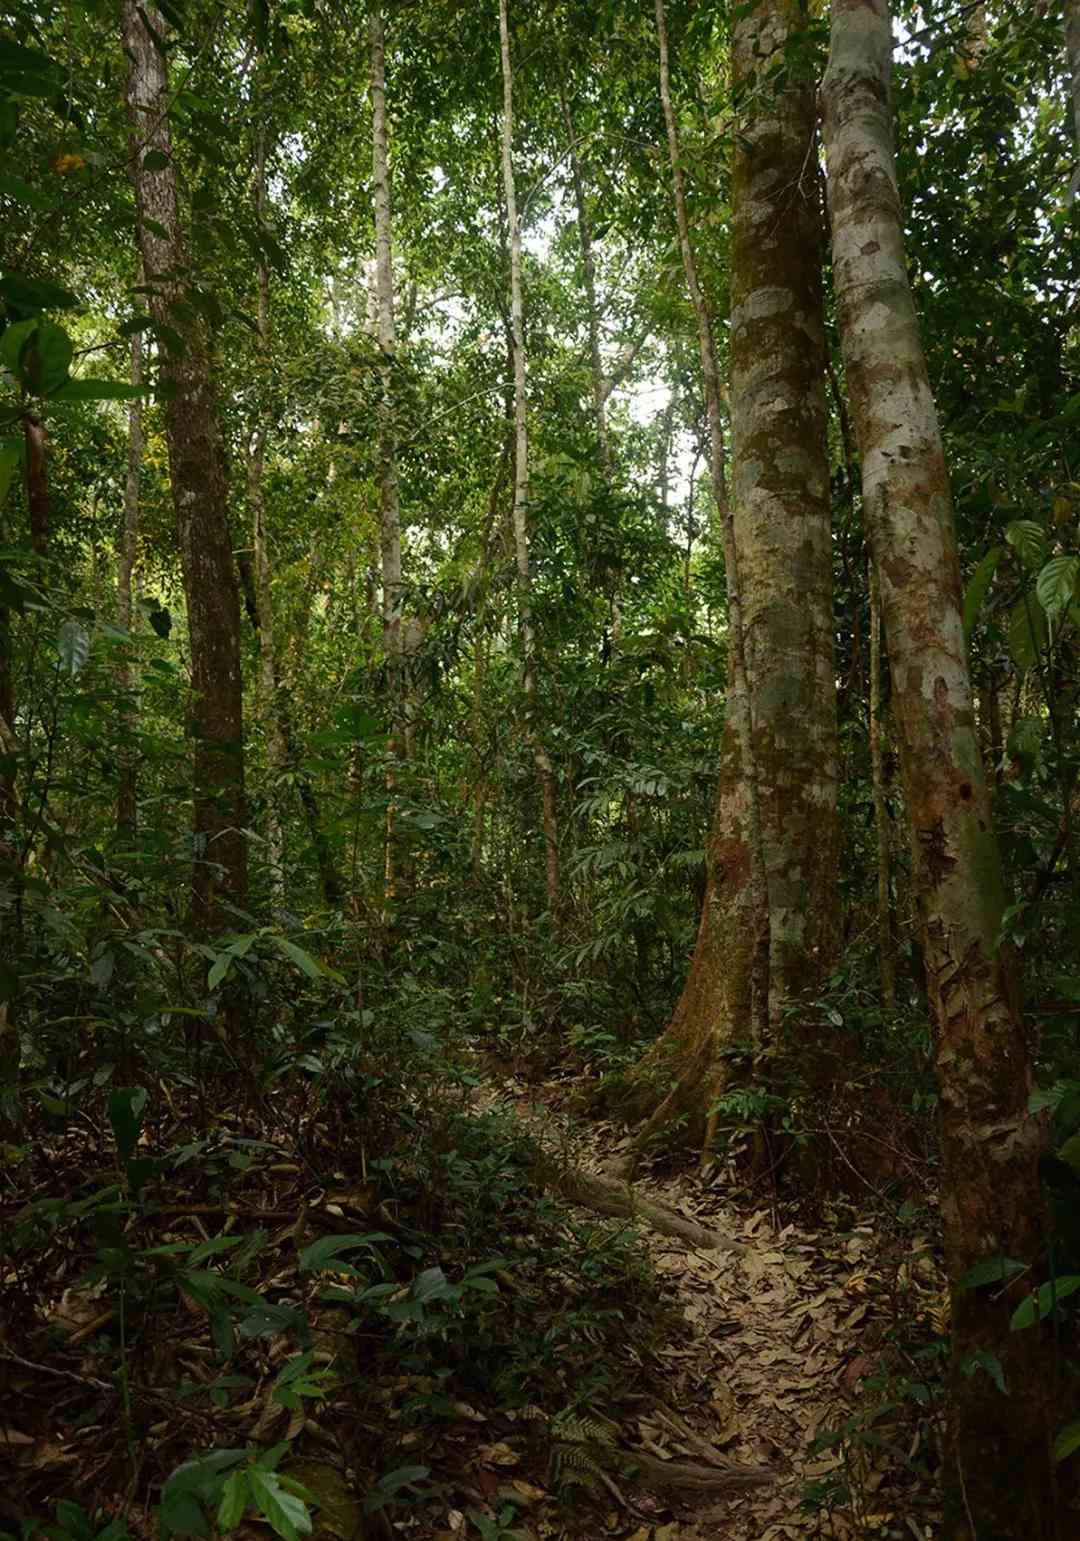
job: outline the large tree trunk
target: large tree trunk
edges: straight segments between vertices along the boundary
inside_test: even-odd
[[[513,506],[513,525],[517,573],[518,609],[523,652],[523,687],[527,728],[540,788],[545,848],[545,875],[549,911],[556,916],[559,897],[555,772],[540,731],[536,695],[536,667],[528,525],[529,471],[521,228],[517,205],[512,151],[513,137],[513,81],[506,0],[500,0],[500,44],[503,85],[503,113],[501,142],[503,183],[509,232],[511,292],[511,323],[514,381],[515,468]]]
[[[388,796],[385,855],[385,892],[392,899],[400,876],[400,854],[395,799],[400,793],[400,768],[406,752],[408,734],[403,616],[403,578],[394,400],[396,336],[392,252],[392,230],[385,75],[385,29],[381,4],[373,4],[369,19],[371,81],[373,168],[373,194],[376,246],[374,278],[375,331],[380,353],[380,396],[378,414],[378,446],[384,649],[386,658],[390,707],[387,784]]]
[[[134,636],[133,582],[138,543],[141,475],[143,446],[142,397],[135,396],[128,405],[128,457],[124,496],[124,518],[118,567],[118,617],[120,626],[130,637]],[[121,841],[133,841],[137,825],[137,760],[134,743],[137,715],[134,695],[135,675],[129,643],[125,643],[125,652],[118,673],[118,684],[122,700],[122,743],[120,752],[117,800],[117,834]],[[141,334],[135,332],[131,341],[131,381],[134,386],[141,385],[143,372],[143,342]]]
[[[657,0],[663,98],[675,184],[676,212],[687,280],[699,326],[714,487],[725,525],[730,617],[729,690],[705,904],[688,980],[669,1027],[649,1059],[674,1064],[677,1091],[646,1126],[647,1135],[666,1114],[687,1110],[699,1125],[724,1076],[720,1051],[740,1039],[759,1047],[776,1036],[786,1001],[820,978],[834,955],[837,931],[836,723],[832,652],[831,572],[820,272],[820,218],[813,166],[814,104],[812,85],[791,72],[769,90],[761,85],[806,15],[796,0],[768,0],[741,10],[735,24],[733,60],[736,87],[758,82],[752,119],[738,127],[733,170],[732,361],[733,507],[725,503],[719,375],[708,308],[696,274],[670,90],[663,0]]]
[[[158,323],[179,333],[184,351],[162,352],[162,378],[171,387],[164,413],[190,639],[192,684],[191,722],[194,741],[194,814],[193,923],[197,931],[208,935],[228,924],[222,904],[244,905],[247,885],[242,704],[238,592],[227,517],[228,486],[208,340],[202,319],[185,300],[187,261],[169,127],[167,65],[146,21],[162,37],[168,30],[160,15],[129,0],[122,0],[123,43],[129,60],[127,99],[132,128],[132,168],[139,219],[138,234],[151,312]],[[166,163],[145,165],[150,152]]]
[[[890,16],[887,0],[834,0],[831,51],[824,92],[835,284],[845,365],[862,465],[864,511],[880,588],[893,687],[892,699],[908,808],[930,999],[938,1023],[937,1064],[942,1110],[942,1214],[953,1301],[947,1541],[1041,1540],[1057,1535],[1050,1443],[1051,1345],[1035,1332],[1010,1333],[1010,1312],[1031,1281],[986,1289],[960,1287],[972,1267],[1005,1257],[1036,1265],[1041,1254],[1043,1213],[1037,1168],[1041,1128],[1026,1110],[1031,1081],[1026,1040],[1007,963],[998,940],[1004,905],[1003,878],[976,729],[961,614],[961,589],[948,473],[906,268],[893,147]],[[994,1375],[976,1367],[975,1355],[994,1356],[1003,1368],[1007,1395]]]

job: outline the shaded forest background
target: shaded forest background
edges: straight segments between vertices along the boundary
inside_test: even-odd
[[[672,1058],[669,1036],[717,863],[710,839],[737,658],[724,466],[738,489],[737,282],[738,186],[751,198],[754,134],[792,82],[813,102],[842,6],[763,4],[787,29],[761,69],[741,67],[732,39],[756,23],[754,5],[496,4],[94,4],[0,9],[0,1061],[0,1327],[2,1528],[12,1535],[208,1534],[257,1513],[288,1541],[353,1505],[331,1534],[632,1535],[649,1511],[604,1517],[622,1475],[613,1432],[664,1372],[657,1346],[682,1330],[626,1225],[574,1219],[555,1197],[572,1157],[492,1098],[492,1085],[597,1118],[622,1165],[685,1174],[691,1188],[848,1236],[869,1214],[881,1243],[941,1265],[938,1034],[891,674],[865,527],[860,425],[852,419],[818,141],[799,180],[824,276],[821,402],[835,680],[834,890],[816,940],[785,966],[806,985],[739,1021],[709,1062]],[[964,1277],[946,1264],[935,1309],[895,1292],[864,1366],[862,1401],[822,1435],[832,1466],[802,1493],[804,1533],[1006,1537],[938,1515],[944,1403],[970,1394],[1008,1426],[1028,1350],[1055,1378],[1032,1536],[1069,1535],[1070,1458],[1080,1446],[1071,1294],[1080,1288],[1080,903],[1078,167],[1080,13],[1052,3],[899,4],[891,106],[908,273],[952,482],[967,664],[1007,899],[995,945],[1012,958],[1041,1148],[1037,1257],[989,1247]],[[520,1486],[454,1484],[475,1406],[524,1432]],[[973,1338],[947,1371],[951,1299],[1000,1289],[1019,1358]],[[349,1483],[316,1471],[332,1445]],[[704,313],[719,363],[702,369]],[[966,1202],[948,1167],[945,1204]]]

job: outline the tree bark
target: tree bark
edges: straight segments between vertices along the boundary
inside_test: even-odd
[[[948,473],[907,273],[893,147],[890,16],[887,0],[834,0],[830,59],[823,90],[838,318],[862,469],[865,517],[880,588],[892,678],[892,706],[913,840],[914,873],[931,1003],[937,1023],[937,1067],[942,1109],[942,1217],[952,1297],[952,1357],[946,1536],[949,1541],[1019,1537],[1038,1541],[1058,1535],[1050,1448],[1051,1345],[1034,1332],[1010,1333],[1010,1312],[1028,1283],[966,1290],[960,1282],[974,1265],[1005,1256],[1032,1265],[1041,1253],[1043,1212],[1037,1166],[1042,1132],[1027,1108],[1032,1073],[1010,967],[998,940],[1006,896],[974,714],[961,612],[961,586]],[[1006,1396],[972,1356],[994,1355],[1009,1387]]]
[[[134,639],[133,575],[137,558],[143,441],[142,398],[136,395],[128,405],[128,457],[124,496],[124,520],[118,569],[118,616],[121,629]],[[122,700],[122,731],[124,738],[119,757],[119,777],[117,799],[117,836],[122,841],[133,841],[137,827],[137,760],[133,741],[137,726],[137,710],[134,697],[135,673],[129,643],[124,643],[125,651],[118,673],[118,684]],[[143,336],[137,332],[131,338],[131,383],[140,386],[143,376]]]
[[[378,411],[378,443],[381,557],[383,600],[383,634],[390,702],[387,783],[388,798],[385,853],[385,892],[388,899],[393,898],[400,873],[400,858],[395,799],[400,793],[400,768],[406,752],[407,723],[403,613],[403,577],[394,401],[396,340],[388,138],[385,75],[385,26],[381,4],[375,3],[370,10],[369,25],[372,118],[373,192],[376,247],[374,282],[375,329],[380,352],[380,397]]]
[[[510,255],[512,349],[513,353],[515,442],[513,516],[519,620],[523,652],[523,688],[527,729],[540,788],[545,849],[545,878],[549,911],[556,916],[559,902],[558,849],[555,772],[539,729],[536,684],[536,652],[533,620],[528,521],[529,474],[526,375],[527,367],[524,328],[521,226],[517,206],[513,159],[513,78],[510,52],[507,0],[500,0],[500,46],[503,88],[501,152]]]
[[[194,741],[194,862],[192,884],[192,920],[197,933],[211,934],[228,924],[223,905],[244,905],[247,885],[246,819],[238,592],[227,517],[228,484],[208,338],[202,318],[187,297],[187,258],[168,119],[168,78],[165,60],[146,24],[163,37],[168,29],[160,15],[130,0],[122,0],[123,45],[128,58],[127,101],[132,130],[132,169],[138,214],[138,238],[154,320],[179,334],[183,350],[163,350],[161,373],[170,390],[164,413],[190,639],[192,684],[191,724]],[[165,157],[165,165],[148,168],[145,162],[149,152]]]
[[[687,984],[668,1029],[646,1063],[672,1057],[679,1077],[675,1091],[642,1132],[650,1133],[660,1117],[686,1110],[700,1123],[725,1076],[721,1051],[740,1040],[759,1049],[776,1037],[786,1001],[821,977],[834,955],[837,935],[836,721],[820,257],[820,217],[813,169],[814,101],[811,83],[791,72],[766,92],[760,83],[804,20],[797,0],[767,0],[741,10],[734,25],[733,62],[736,86],[757,86],[753,119],[741,125],[734,152],[732,282],[732,416],[734,495],[730,509],[725,494],[719,375],[708,307],[697,278],[670,86],[663,0],[657,0],[662,96],[668,133],[680,243],[698,327],[709,424],[713,480],[724,523],[730,618],[729,688],[705,904]]]
[[[885,786],[881,689],[881,630],[880,599],[876,573],[871,560],[869,567],[870,682],[869,689],[869,743],[871,762],[876,842],[879,977],[883,1005],[890,1010],[895,1004],[895,959],[893,945],[891,890],[891,848]]]

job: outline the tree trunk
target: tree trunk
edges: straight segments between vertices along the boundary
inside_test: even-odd
[[[501,143],[503,182],[509,236],[511,291],[511,324],[513,355],[515,448],[513,510],[513,525],[516,561],[519,618],[523,652],[523,685],[527,732],[531,743],[541,796],[545,852],[545,871],[548,906],[553,917],[557,914],[559,894],[555,772],[542,739],[537,719],[535,637],[533,623],[528,524],[529,472],[521,228],[517,206],[512,152],[513,134],[513,80],[510,54],[507,0],[500,0],[500,41],[503,87],[503,110]]]
[[[138,234],[151,312],[158,323],[179,333],[184,351],[163,351],[161,374],[171,393],[163,406],[190,639],[192,683],[191,721],[194,740],[194,863],[192,885],[192,922],[198,933],[211,934],[228,923],[223,904],[244,905],[247,885],[242,704],[238,592],[227,517],[228,486],[207,333],[201,317],[185,299],[187,262],[169,128],[167,66],[146,21],[162,36],[168,30],[160,15],[129,0],[122,0],[123,43],[129,62],[127,100],[132,129],[132,166],[138,214]],[[166,164],[146,167],[147,153],[164,157]]]
[[[1056,1537],[1054,1478],[1049,1453],[1052,1346],[1035,1332],[1010,1333],[1010,1311],[1029,1284],[965,1290],[960,1282],[975,1265],[1003,1257],[1036,1264],[1041,1252],[1043,1211],[1037,1167],[1041,1126],[1026,1110],[1031,1081],[1027,1046],[1008,965],[997,940],[1006,900],[975,721],[961,614],[961,591],[949,478],[907,273],[893,149],[890,18],[887,0],[834,0],[831,53],[823,90],[838,318],[862,467],[864,511],[880,588],[893,687],[892,703],[913,840],[914,868],[930,999],[938,1025],[937,1064],[942,1110],[942,1209],[947,1264],[952,1290],[952,1368],[946,1529],[948,1541],[1036,1540]],[[1009,1394],[1001,1390],[974,1355],[995,1356],[1003,1370]]]
[[[137,557],[143,441],[142,398],[134,397],[128,405],[128,457],[124,497],[124,521],[118,570],[118,616],[121,629],[134,639],[133,576]],[[119,839],[130,843],[135,837],[137,826],[137,760],[134,743],[137,721],[137,710],[134,697],[135,673],[129,644],[125,643],[125,653],[118,672],[118,684],[122,700],[122,744],[119,759],[119,777],[117,799],[117,834]],[[136,386],[141,385],[143,374],[143,342],[141,334],[136,332],[131,338],[131,382]]]
[[[380,396],[378,412],[378,442],[381,556],[383,599],[383,634],[390,702],[387,783],[388,798],[385,855],[385,893],[392,899],[399,878],[400,858],[395,799],[400,793],[400,769],[405,755],[408,725],[405,701],[402,558],[394,401],[396,340],[385,70],[385,29],[381,5],[375,2],[369,16],[373,165],[373,194],[376,246],[374,297],[376,336],[380,352]]]
[[[1068,84],[1073,120],[1076,166],[1069,190],[1070,201],[1075,198],[1080,187],[1080,0],[1065,0],[1064,17],[1064,30]]]
[[[645,1127],[648,1134],[662,1115],[687,1110],[699,1124],[724,1077],[720,1051],[741,1039],[759,1048],[775,1037],[785,1002],[821,977],[834,956],[837,934],[836,710],[832,652],[831,566],[820,278],[820,219],[813,173],[814,103],[811,83],[789,73],[767,95],[758,87],[753,120],[741,125],[734,153],[732,283],[732,424],[735,477],[733,509],[725,499],[719,376],[708,308],[696,275],[670,89],[663,3],[657,0],[661,85],[675,186],[676,213],[687,281],[698,322],[710,435],[713,482],[724,523],[730,617],[729,686],[716,813],[709,845],[709,877],[700,931],[686,986],[667,1031],[645,1063],[672,1059],[679,1077],[674,1094]],[[762,80],[800,26],[805,12],[794,0],[766,0],[738,14],[732,56],[737,86]]]
[[[869,567],[870,684],[869,693],[869,744],[871,760],[876,842],[879,974],[883,1007],[891,1010],[895,1004],[895,961],[892,932],[891,877],[891,848],[885,786],[881,689],[881,629],[880,600],[876,573],[871,560]]]

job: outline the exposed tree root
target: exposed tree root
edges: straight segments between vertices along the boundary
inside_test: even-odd
[[[539,1165],[543,1181],[570,1202],[606,1215],[636,1218],[662,1234],[678,1238],[692,1246],[704,1249],[743,1252],[747,1248],[718,1232],[702,1226],[639,1194],[627,1183],[616,1178],[586,1173],[573,1167],[559,1167],[546,1156]]]
[[[721,1466],[682,1461],[667,1461],[635,1448],[631,1454],[641,1480],[649,1485],[706,1493],[732,1492],[772,1484],[776,1479],[776,1471],[766,1466],[742,1466],[732,1463]]]

